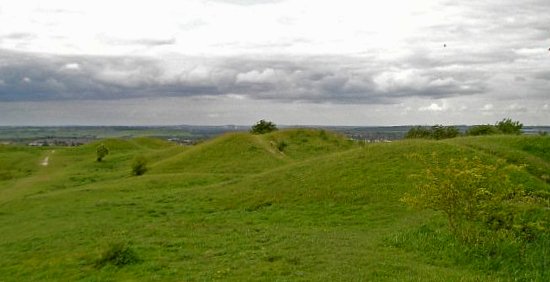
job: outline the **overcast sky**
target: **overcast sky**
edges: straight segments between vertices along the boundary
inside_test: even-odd
[[[0,125],[149,125],[194,124],[198,125],[251,124],[260,119],[268,119],[278,124],[297,125],[375,125],[430,124],[473,124],[492,123],[507,117],[532,125],[550,125],[550,1],[546,0],[415,0],[354,1],[270,0],[161,0],[150,1],[0,0]]]

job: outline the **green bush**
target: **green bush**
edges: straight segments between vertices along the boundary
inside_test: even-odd
[[[102,161],[105,156],[109,154],[109,150],[102,142],[96,149],[97,157],[97,161],[100,162]]]
[[[418,138],[422,138],[427,139],[431,138],[431,132],[427,127],[417,126],[412,128],[406,133],[405,138],[409,139]]]
[[[521,130],[523,126],[523,124],[518,121],[512,121],[512,120],[508,118],[509,119],[503,119],[503,120],[496,123],[496,126],[499,131],[504,134],[514,134],[518,135],[521,134]]]
[[[405,138],[410,139],[418,138],[427,139],[433,139],[437,140],[457,137],[460,133],[457,127],[451,126],[435,125],[431,127],[416,126],[412,128],[406,133]]]
[[[479,240],[480,234],[484,234],[487,230],[512,232],[520,238],[528,239],[548,229],[548,222],[541,221],[536,205],[537,201],[542,203],[545,199],[540,199],[534,194],[527,195],[522,186],[513,182],[510,176],[524,168],[507,164],[503,161],[495,164],[487,164],[479,158],[467,159],[469,158],[452,159],[447,163],[441,163],[435,155],[430,162],[425,161],[427,168],[421,175],[417,175],[416,194],[406,194],[401,200],[409,205],[424,209],[430,209],[442,212],[446,215],[450,231],[463,241],[472,241]]]
[[[139,176],[145,174],[146,171],[148,170],[147,165],[147,160],[142,156],[137,156],[132,163],[132,174],[136,176]]]
[[[484,125],[476,125],[471,127],[466,131],[466,135],[471,136],[489,135],[498,134],[514,134],[518,135],[521,134],[521,130],[523,126],[519,121],[513,121],[510,119],[504,119],[493,125],[488,124]]]
[[[250,132],[254,134],[263,134],[272,132],[277,130],[277,129],[276,125],[273,122],[269,121],[261,120],[255,124],[251,129]]]
[[[489,135],[497,134],[500,132],[496,126],[491,125],[487,124],[488,125],[478,125],[470,127],[466,132],[466,135],[470,136],[474,136]]]
[[[434,125],[436,126],[432,126],[431,130],[433,139],[439,140],[441,139],[454,138],[458,136],[460,132],[459,131],[457,127],[452,126]]]

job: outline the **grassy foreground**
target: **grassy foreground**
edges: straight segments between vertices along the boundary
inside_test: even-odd
[[[153,139],[103,140],[111,153],[101,162],[95,162],[95,143],[76,148],[39,148],[0,146],[0,281],[296,281],[480,281],[547,280],[550,276],[550,244],[540,240],[522,247],[519,259],[512,248],[496,256],[465,248],[447,232],[445,218],[440,213],[410,209],[400,201],[404,194],[414,192],[414,179],[409,176],[426,168],[409,155],[430,155],[435,153],[443,160],[459,157],[479,157],[489,163],[502,159],[510,163],[527,165],[514,178],[532,191],[549,192],[550,137],[499,136],[455,139],[443,141],[410,140],[384,144],[356,144],[332,133],[314,130],[287,130],[264,135],[229,134],[193,147],[184,147]],[[149,171],[143,176],[130,176],[131,161],[138,155],[148,159]],[[548,212],[549,206],[540,206],[541,212]],[[49,165],[42,165],[47,156]]]

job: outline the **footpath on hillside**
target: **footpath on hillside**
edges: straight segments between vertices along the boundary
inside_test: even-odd
[[[53,150],[48,154],[49,155],[45,157],[41,164],[43,166],[48,166],[49,164],[49,158],[51,154],[55,153],[55,150]]]

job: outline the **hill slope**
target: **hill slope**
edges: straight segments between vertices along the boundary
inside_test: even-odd
[[[264,135],[254,135],[246,133],[231,133],[197,146],[178,155],[172,157],[155,166],[154,173],[200,172],[246,174],[257,173],[283,165],[323,154],[345,150],[350,148],[354,145],[341,136],[323,131],[307,130],[286,130]]]
[[[481,156],[489,163],[500,157],[509,160],[520,144],[543,144],[541,148],[522,150],[528,156],[541,161],[540,168],[549,162],[538,153],[547,151],[547,140],[536,140],[525,137],[501,138],[470,138],[441,142],[418,140],[360,146],[327,132],[310,130],[288,130],[265,135],[230,134],[194,147],[182,147],[153,140],[104,140],[111,152],[103,163],[94,162],[95,144],[78,148],[57,148],[48,167],[33,167],[33,172],[1,186],[0,217],[0,276],[7,281],[40,280],[137,280],[141,281],[254,280],[327,281],[386,280],[452,281],[507,280],[509,273],[498,269],[491,271],[458,264],[451,258],[426,256],[418,249],[398,246],[398,239],[421,226],[443,226],[444,218],[438,213],[410,210],[399,201],[405,192],[413,191],[410,175],[423,169],[425,165],[408,156],[438,154],[440,159]],[[130,177],[129,164],[137,154],[150,158],[150,172],[140,177]],[[530,171],[521,173],[520,179],[534,190],[549,191],[549,185]],[[97,264],[107,251],[116,249],[127,251],[114,254],[127,258],[128,265]],[[2,156],[16,154],[18,149],[1,151]],[[481,145],[493,148],[498,154],[479,149]],[[43,156],[43,150],[30,154]]]

